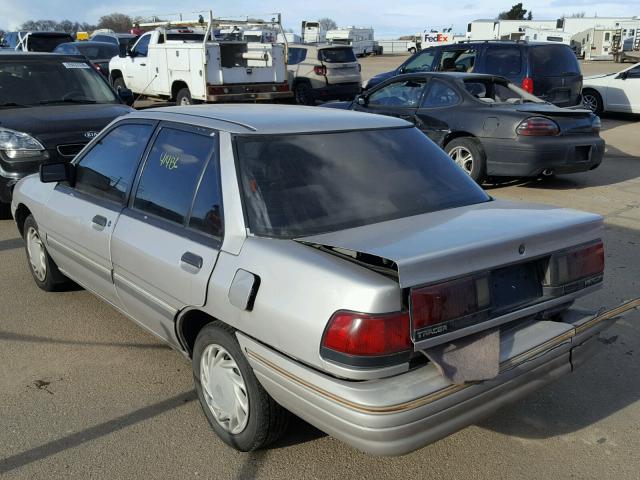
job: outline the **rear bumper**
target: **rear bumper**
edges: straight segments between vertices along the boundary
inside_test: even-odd
[[[538,176],[545,170],[551,170],[557,174],[582,172],[597,168],[602,161],[604,155],[605,143],[603,139],[590,135],[568,135],[557,137],[520,137],[515,140],[511,139],[500,139],[482,138],[481,142],[487,155],[487,175],[492,176],[510,176],[519,177]]]
[[[213,85],[207,85],[206,102],[226,102],[261,101],[268,101],[291,98],[293,94],[288,88],[288,83],[280,84],[257,84],[235,85],[223,85],[219,86]]]
[[[239,333],[238,339],[260,382],[273,398],[286,408],[320,429],[360,450],[377,455],[402,455],[432,443],[486,417],[499,408],[570,372],[593,354],[597,335],[615,321],[623,312],[640,306],[640,298],[634,304],[596,316],[583,311],[569,310],[563,317],[563,322],[537,322],[513,331],[503,333],[501,355],[510,349],[513,354],[517,344],[522,351],[501,359],[500,374],[492,380],[461,385],[448,384],[432,365],[422,366],[404,374],[378,380],[359,382],[341,380],[305,366]],[[540,343],[541,335],[550,337]]]

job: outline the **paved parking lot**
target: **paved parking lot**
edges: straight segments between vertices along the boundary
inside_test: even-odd
[[[606,333],[601,342],[601,353],[577,372],[498,412],[495,416],[424,449],[401,458],[378,458],[359,453],[299,420],[294,421],[284,439],[272,449],[250,454],[237,453],[218,440],[208,426],[194,394],[189,363],[84,290],[50,294],[38,290],[28,272],[22,243],[11,220],[0,220],[0,476],[4,478],[332,478],[508,478],[637,478],[640,470],[640,313],[634,312]],[[608,117],[603,120],[603,135],[609,144],[603,166],[592,172],[534,181],[512,182],[486,187],[494,197],[549,203],[592,211],[606,216],[607,287],[580,304],[595,309],[640,295],[640,118]],[[402,58],[384,57],[363,60],[364,76],[396,66]],[[585,73],[620,68],[613,64],[584,64]]]

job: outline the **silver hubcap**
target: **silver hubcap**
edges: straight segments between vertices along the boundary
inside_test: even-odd
[[[454,162],[468,174],[470,175],[472,171],[473,167],[473,156],[469,150],[462,146],[457,146],[452,148],[448,153]]]
[[[213,344],[206,347],[202,355],[200,363],[200,378],[204,396],[206,403],[217,422],[227,431],[233,434],[240,434],[246,427],[249,416],[249,400],[245,383],[239,368],[232,356],[220,345]]]
[[[182,97],[180,101],[180,105],[190,105],[191,103],[188,97]]]
[[[37,279],[42,282],[46,279],[46,255],[44,247],[37,231],[34,227],[30,227],[27,233],[26,240],[28,256],[31,267]]]
[[[583,95],[583,106],[590,110],[594,112],[597,110],[598,101],[594,95]]]

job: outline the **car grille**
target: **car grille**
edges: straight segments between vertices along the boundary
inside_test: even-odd
[[[66,144],[64,145],[58,145],[57,150],[60,155],[64,157],[73,157],[77,155],[82,149],[86,144]]]

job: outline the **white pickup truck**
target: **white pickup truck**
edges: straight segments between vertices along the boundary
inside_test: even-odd
[[[274,100],[292,96],[287,79],[284,45],[238,41],[215,40],[210,23],[206,29],[160,28],[146,33],[122,56],[112,58],[109,64],[111,84],[116,88],[130,88],[135,94],[172,100],[181,105],[204,102]]]

